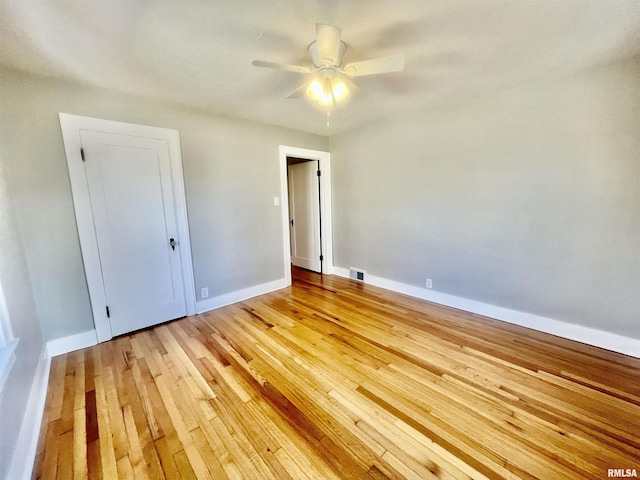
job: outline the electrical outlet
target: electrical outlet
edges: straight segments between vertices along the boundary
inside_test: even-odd
[[[432,279],[428,278],[426,280],[426,288],[431,289],[432,287]]]
[[[201,288],[201,298],[208,298],[209,294],[208,287],[205,287]]]

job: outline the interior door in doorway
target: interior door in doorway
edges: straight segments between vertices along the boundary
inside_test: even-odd
[[[320,199],[318,174],[319,168],[317,160],[288,165],[289,206],[291,235],[291,261],[293,265],[321,273],[321,258]]]
[[[186,301],[178,242],[176,214],[168,148],[165,140],[91,131],[81,131],[80,133],[91,206],[104,285],[107,312],[113,337],[186,315]]]

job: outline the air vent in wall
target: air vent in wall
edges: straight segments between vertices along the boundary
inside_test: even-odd
[[[351,269],[350,267],[350,278],[359,281],[364,282],[364,278],[366,271],[352,267]]]

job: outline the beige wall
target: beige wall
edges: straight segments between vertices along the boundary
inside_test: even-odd
[[[371,274],[424,288],[426,277],[433,278],[433,289],[446,293],[640,339],[640,61],[636,59],[583,71],[565,79],[544,82],[507,91],[491,97],[367,127],[331,138],[333,173],[334,238],[335,264],[342,267],[361,267]]]
[[[279,144],[322,150],[328,150],[327,138],[286,129],[169,106],[162,103],[62,82],[58,80],[11,71],[0,71],[0,125],[5,155],[2,160],[10,181],[10,190],[24,242],[24,248],[44,338],[48,340],[92,329],[93,323],[77,234],[68,173],[58,119],[60,112],[177,129],[180,133],[195,274],[196,292],[207,286],[211,297],[284,277],[283,264],[281,215],[279,207],[273,207],[273,197],[280,194],[279,165]]]

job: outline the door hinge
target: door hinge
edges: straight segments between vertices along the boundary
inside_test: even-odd
[[[317,172],[317,176],[320,177],[321,175],[321,170],[318,170]]]
[[[106,306],[106,313],[108,318],[110,318],[110,311],[108,306]]]
[[[323,255],[320,255],[320,261],[323,261],[324,260]]]
[[[84,150],[82,147],[80,150],[82,161],[85,161],[85,155]]]

